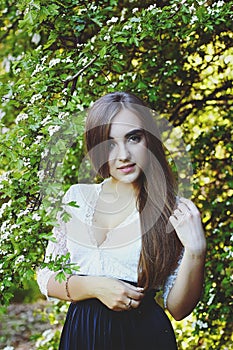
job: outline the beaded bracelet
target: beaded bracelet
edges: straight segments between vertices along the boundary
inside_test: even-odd
[[[65,287],[66,293],[68,298],[70,302],[74,302],[75,301],[71,298],[68,286],[69,281],[72,276],[74,276],[74,274],[72,274],[68,276],[66,280]]]

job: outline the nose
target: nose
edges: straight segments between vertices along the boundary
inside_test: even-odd
[[[118,146],[117,158],[122,161],[129,160],[130,158],[130,152],[126,144],[124,143],[123,143],[119,145]]]

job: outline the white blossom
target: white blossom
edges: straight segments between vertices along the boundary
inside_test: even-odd
[[[142,32],[142,28],[140,22],[137,27],[137,31],[140,32]]]
[[[16,266],[17,265],[24,261],[25,259],[24,255],[21,255],[17,257],[15,261]]]
[[[53,337],[54,335],[54,331],[51,329],[47,329],[49,330],[45,330],[42,334],[42,338],[39,338],[36,343],[36,348],[38,348],[38,347],[46,345]]]
[[[0,189],[4,188],[3,182],[6,181],[8,181],[10,184],[11,180],[9,178],[10,171],[8,172],[4,172],[4,173],[0,175]]]
[[[35,142],[33,143],[37,145],[40,144],[40,143],[43,138],[44,137],[40,135],[39,134],[36,138]]]
[[[42,49],[42,45],[40,45],[36,47],[35,51],[41,51]]]
[[[47,117],[42,120],[41,125],[44,126],[48,124],[51,120],[51,116],[49,114]]]
[[[215,288],[211,288],[209,292],[209,299],[207,303],[207,305],[211,305],[215,296],[214,289]]]
[[[12,200],[10,200],[7,202],[2,204],[1,208],[0,209],[0,219],[2,217],[4,212],[6,208],[10,207],[12,203]]]
[[[82,64],[85,66],[88,62],[88,58],[85,56],[82,61]]]
[[[116,23],[118,21],[118,17],[113,17],[105,23],[107,23],[107,25],[108,25],[112,23]]]
[[[7,133],[9,130],[10,129],[6,127],[2,127],[1,132],[3,134]]]
[[[58,64],[59,62],[60,64],[61,59],[59,58],[55,58],[51,59],[51,61],[49,63],[49,68],[50,68]]]
[[[127,31],[132,28],[132,25],[128,24],[127,24],[123,26],[123,30],[126,30]]]
[[[10,72],[12,62],[15,61],[15,57],[13,57],[10,53],[8,56],[4,58],[2,63],[3,67],[7,73]]]
[[[6,225],[5,223],[7,222],[4,222],[1,227],[1,234],[0,241],[3,242],[3,241],[8,239],[11,234],[10,230],[6,231]]]
[[[193,15],[190,21],[190,24],[193,24],[198,21],[198,17],[195,15]]]
[[[17,88],[20,90],[24,89],[26,85],[27,84],[22,84]]]
[[[213,6],[220,7],[224,6],[225,5],[225,1],[218,1],[218,2],[213,4]]]
[[[41,154],[42,159],[47,157],[47,156],[49,152],[48,148],[47,150],[46,148]]]
[[[2,110],[0,108],[0,120],[4,117],[6,113]]]
[[[38,179],[39,177],[40,182],[42,182],[45,176],[45,173],[43,169],[41,171],[40,169],[37,173]]]
[[[43,97],[41,93],[37,94],[36,94],[32,96],[30,101],[32,105],[36,100],[39,100]]]
[[[23,157],[23,163],[25,167],[28,167],[30,164],[30,158]]]
[[[65,60],[64,59],[65,63],[73,63],[73,60],[69,57],[68,56]]]
[[[45,65],[44,67],[42,63],[42,65],[38,64],[37,64],[35,69],[32,73],[32,77],[33,76],[42,71],[45,69]]]
[[[44,64],[48,57],[46,54],[41,60],[42,65],[44,65]]]
[[[18,214],[18,218],[24,216],[25,216],[30,213],[30,211],[27,207],[25,210],[21,210]]]
[[[88,8],[91,10],[96,11],[98,7],[92,3],[90,7]]]
[[[189,7],[189,12],[192,13],[196,12],[196,9],[194,3],[190,6]]]
[[[32,219],[36,221],[40,221],[41,217],[38,213],[34,212],[32,216]]]
[[[67,112],[59,112],[58,117],[61,121],[62,120],[66,118],[65,117],[69,116],[69,113]]]
[[[9,180],[9,176],[11,172],[12,171],[6,171],[8,172],[4,172],[4,173],[0,175],[0,182],[3,181],[8,181]]]
[[[132,12],[132,13],[136,13],[139,9],[137,7],[133,9]]]
[[[48,131],[50,136],[51,136],[55,133],[60,129],[60,126],[58,125],[52,125],[48,127]]]
[[[108,33],[104,36],[103,40],[105,41],[109,41],[111,38],[110,34]]]
[[[207,329],[208,327],[208,323],[206,322],[200,321],[202,320],[197,320],[196,323],[200,328],[201,329]]]
[[[29,115],[28,117],[28,114],[24,113],[20,113],[16,118],[15,122],[17,125],[20,121],[28,119]]]
[[[225,4],[224,1],[218,1],[217,3],[213,3],[212,7],[210,6],[208,6],[206,7],[208,14],[212,15],[220,13],[220,8]]]
[[[31,42],[37,45],[40,41],[41,39],[41,37],[39,33],[34,33],[32,37]]]
[[[154,5],[150,5],[147,9],[147,11],[150,11],[154,9],[155,7],[156,9],[156,4],[152,4]]]

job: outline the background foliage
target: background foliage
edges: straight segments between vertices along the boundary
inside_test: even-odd
[[[74,127],[78,140],[67,149],[67,140],[71,135],[72,127],[63,139],[56,137],[69,122],[71,115],[78,115],[96,99],[107,92],[121,90],[134,92],[146,101],[154,109],[169,120],[176,129],[178,136],[182,133],[193,164],[193,199],[202,212],[208,243],[205,293],[193,315],[182,323],[174,323],[180,349],[230,349],[232,317],[232,240],[231,233],[233,225],[231,221],[232,174],[231,163],[232,146],[231,135],[233,59],[232,37],[233,1],[176,0],[144,1],[125,0],[76,1],[72,0],[58,1],[30,0],[9,1],[1,1],[0,16],[1,25],[0,38],[1,73],[0,92],[2,103],[0,111],[1,124],[0,149],[1,234],[0,287],[2,307],[8,305],[16,290],[35,279],[35,269],[42,262],[44,250],[51,233],[57,206],[48,212],[52,200],[59,204],[60,198],[70,184],[77,182],[79,165],[83,156],[80,119]],[[62,173],[58,171],[57,176],[61,181],[50,182],[48,175],[55,171],[60,154],[64,154],[65,158]],[[38,344],[37,349],[56,349],[57,333],[54,339]],[[45,183],[43,203],[39,179]],[[46,165],[45,172],[40,166],[42,157]],[[47,145],[52,140],[53,144],[48,153]],[[48,161],[51,155],[55,161],[51,165]],[[65,269],[65,260],[59,263]]]

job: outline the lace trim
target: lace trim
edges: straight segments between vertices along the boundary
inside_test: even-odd
[[[89,200],[89,205],[86,206],[85,219],[85,224],[86,222],[88,228],[88,232],[91,242],[95,247],[100,248],[103,246],[106,246],[111,238],[112,234],[114,231],[114,229],[111,229],[107,232],[106,237],[102,244],[98,245],[93,231],[93,219],[95,212],[97,204],[103,185],[109,179],[105,179],[101,184],[96,184],[95,190],[92,195],[90,202]],[[127,217],[128,218],[116,227],[119,228],[127,224],[131,221],[133,216],[137,213],[138,213],[137,209],[135,207],[135,210]]]
[[[64,222],[62,220],[60,215],[58,215],[57,221],[59,226],[53,228],[53,236],[56,240],[56,242],[49,241],[47,248],[46,247],[45,257],[44,261],[47,262],[50,260],[50,255],[54,260],[56,256],[60,256],[65,255],[68,253],[67,244],[66,234]],[[48,292],[47,288],[48,282],[51,276],[54,275],[54,271],[49,270],[47,267],[42,269],[39,268],[37,271],[37,282],[39,286],[41,293],[45,295],[47,299],[49,299],[48,294]]]
[[[183,256],[183,251],[180,257],[178,262],[177,267],[172,274],[168,277],[164,287],[163,300],[164,298],[164,307],[167,308],[167,302],[168,296],[171,290],[175,283],[175,281],[177,277],[179,269]]]
[[[94,246],[98,246],[92,228],[93,219],[97,203],[102,187],[103,182],[102,184],[95,185],[95,190],[89,203],[89,205],[87,205],[87,209],[85,213],[85,223],[86,223],[88,228],[88,232],[91,242]]]

